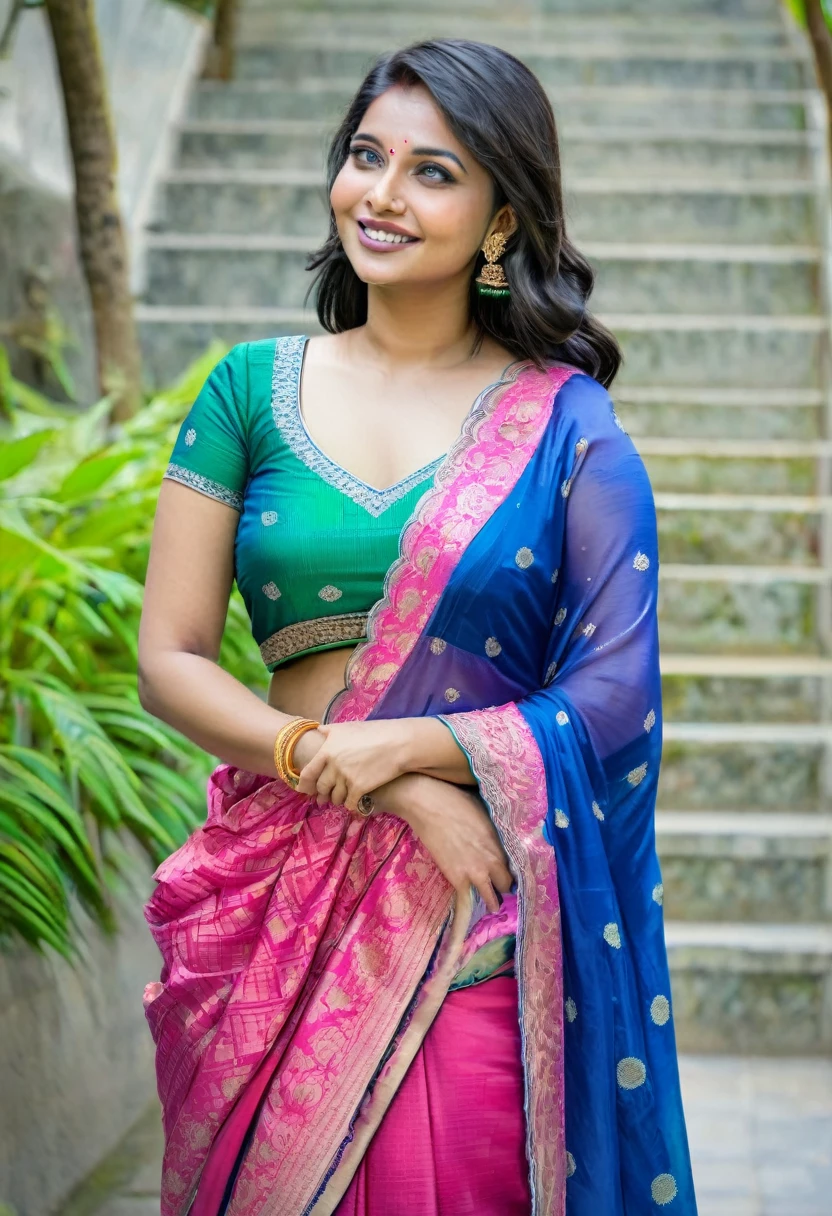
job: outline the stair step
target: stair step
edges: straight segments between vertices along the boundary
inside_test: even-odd
[[[535,47],[521,56],[526,64],[547,87],[557,84],[605,84],[676,85],[681,87],[806,89],[813,83],[810,63],[805,51],[767,47],[719,48],[675,44],[643,46],[627,54],[613,42],[587,44],[579,41],[574,44],[562,42],[543,49]],[[282,40],[280,44],[240,50],[237,56],[237,74],[242,79],[273,78],[279,75],[288,80],[311,75],[349,76],[357,84],[380,54],[396,49],[396,40],[382,34],[376,37],[345,37],[329,40],[298,37]]]
[[[584,247],[598,273],[597,304],[599,311],[637,313],[662,307],[667,314],[692,310],[708,311],[712,320],[721,315],[778,312],[777,320],[790,325],[804,316],[818,328],[824,319],[816,315],[820,300],[819,259],[816,250],[771,247],[731,250],[710,245],[701,251],[683,245],[677,254],[668,246],[589,245]],[[232,303],[301,307],[311,282],[305,266],[311,242],[297,236],[196,233],[150,233],[146,243],[148,296],[153,302],[178,304],[209,303],[216,297]]]
[[[832,678],[832,659],[817,655],[712,655],[694,654],[666,651],[661,654],[661,671],[665,676],[734,677],[748,679],[792,678],[813,677]]]
[[[587,240],[637,240],[748,244],[809,245],[815,238],[816,187],[805,181],[768,180],[756,182],[725,179],[719,182],[667,177],[663,180],[576,176],[566,180],[566,198],[571,227],[582,245]],[[276,232],[305,237],[314,244],[323,239],[327,225],[328,206],[323,174],[315,169],[249,169],[208,166],[175,170],[162,179],[154,222],[169,231],[206,232],[272,235]]]
[[[634,441],[645,462],[654,491],[698,491],[738,494],[753,492],[775,495],[811,494],[819,483],[824,463],[832,459],[832,441],[810,439],[793,441],[776,440],[728,439],[719,437],[677,438],[633,435]],[[629,416],[625,410],[623,421],[630,433]]]
[[[673,1016],[679,1048],[690,1051],[739,1051],[745,1053],[776,1054],[828,1052],[832,1046],[829,994],[832,977],[832,925],[803,925],[691,922],[669,920],[664,927],[671,967]]]
[[[618,391],[637,385],[640,389],[654,385],[688,387],[709,379],[727,389],[743,387],[815,389],[822,379],[825,322],[819,317],[777,318],[764,317],[658,316],[646,314],[602,315],[601,319],[614,330],[626,354]],[[281,334],[321,332],[315,313],[295,308],[255,307],[247,303],[236,305],[139,305],[135,313],[142,328],[146,358],[145,369],[150,385],[160,385],[178,375],[189,360],[198,358],[213,340],[232,344]]]
[[[737,459],[772,460],[803,459],[826,459],[832,456],[832,440],[812,439],[791,441],[776,439],[739,439],[718,437],[697,439],[678,437],[643,436],[636,441],[639,452],[644,456],[680,457],[689,456],[704,456],[719,460]]]
[[[806,923],[822,922],[832,918],[832,816],[797,812],[786,819],[770,813],[697,811],[661,811],[656,814],[657,845],[663,874],[665,915],[683,921],[724,921]]]
[[[775,485],[763,467],[768,458],[760,454],[756,467],[760,478],[756,488],[776,492],[806,493],[815,489],[814,473],[806,471],[806,460],[825,459],[823,446],[816,450],[813,445],[827,442],[818,437],[826,433],[825,398],[820,390],[714,389],[710,387],[630,386],[616,384],[613,389],[618,415],[648,462],[652,479],[664,454],[658,445],[666,443],[688,450],[692,464],[702,454],[698,467],[702,487],[708,488],[709,477],[702,466],[707,445],[783,444],[784,458],[797,466],[787,485]],[[721,487],[727,491],[744,490],[752,486],[726,483]],[[741,456],[737,447],[736,460],[750,460],[752,455]],[[660,475],[652,482],[656,488],[663,488]],[[805,460],[795,449],[805,446]],[[678,488],[693,488],[676,481]],[[716,446],[714,456],[721,450]]]
[[[549,91],[559,123],[574,121],[593,124],[612,121],[646,129],[666,123],[717,129],[723,127],[759,127],[775,129],[804,129],[807,124],[806,112],[814,94],[802,89],[685,88],[657,85],[573,85],[560,82]],[[190,113],[195,118],[324,118],[333,123],[339,120],[358,83],[354,78],[309,77],[291,82],[273,79],[198,82],[190,99]]]
[[[615,5],[618,12],[654,18],[659,14],[725,17],[776,18],[779,12],[778,0],[621,0]],[[346,11],[351,15],[358,13],[386,13],[400,8],[408,13],[413,11],[412,5],[397,0],[323,0],[293,0],[293,9],[309,13]],[[545,0],[545,13],[581,15],[596,14],[606,15],[610,9],[610,0]],[[456,0],[455,10],[468,16],[479,14],[500,17],[506,13],[506,4],[500,0]],[[425,12],[447,12],[447,0],[423,0],[419,8]],[[274,0],[245,0],[248,11],[274,11]]]
[[[349,36],[360,33],[374,37],[382,28],[384,34],[404,45],[406,41],[443,37],[464,38],[495,43],[519,53],[530,37],[548,40],[559,37],[571,42],[610,37],[640,47],[648,43],[663,44],[678,38],[688,45],[694,42],[710,46],[785,45],[786,33],[782,21],[660,16],[646,26],[640,17],[609,11],[598,17],[559,15],[534,10],[525,12],[515,8],[492,17],[448,12],[399,12],[388,6],[380,14],[357,11],[342,15],[329,9],[316,11],[289,9],[270,11],[245,7],[239,18],[239,45],[257,45],[295,35]]]

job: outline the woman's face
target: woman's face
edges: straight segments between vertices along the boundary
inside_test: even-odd
[[[460,275],[470,275],[477,254],[490,228],[493,211],[493,185],[487,172],[455,138],[427,88],[394,86],[370,103],[350,144],[350,154],[332,186],[330,199],[343,247],[360,281],[377,286],[439,282]],[[504,207],[494,226],[508,233],[512,226],[510,207]]]

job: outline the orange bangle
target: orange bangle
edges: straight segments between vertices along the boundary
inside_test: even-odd
[[[291,766],[295,746],[300,737],[309,730],[316,729],[320,726],[319,722],[301,717],[290,719],[279,731],[275,739],[274,750],[274,763],[278,776],[291,788],[296,789],[301,774]]]

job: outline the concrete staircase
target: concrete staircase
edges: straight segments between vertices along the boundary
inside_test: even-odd
[[[200,83],[181,129],[177,164],[162,184],[148,252],[141,320],[148,367],[159,381],[173,375],[214,336],[233,341],[318,328],[304,304],[304,260],[326,227],[321,154],[342,108],[374,54],[421,36],[458,35],[492,41],[520,53],[550,91],[562,133],[571,231],[600,272],[595,306],[623,342],[627,364],[615,391],[619,412],[647,461],[656,494],[662,543],[661,598],[666,734],[658,823],[678,1036],[686,1049],[797,1052],[832,1050],[832,657],[832,428],[829,335],[829,190],[822,115],[806,45],[787,25],[776,0],[543,0],[539,3],[421,0],[418,6],[372,0],[246,0],[238,78],[230,85]]]

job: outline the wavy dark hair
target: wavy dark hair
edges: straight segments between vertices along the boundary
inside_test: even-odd
[[[552,107],[538,79],[520,60],[496,46],[467,40],[439,39],[420,42],[379,58],[358,89],[331,144],[327,164],[327,187],[329,191],[348,156],[350,143],[370,103],[394,85],[425,85],[457,138],[490,175],[494,185],[494,210],[510,202],[520,227],[509,239],[501,260],[510,286],[510,298],[480,296],[471,279],[470,310],[480,335],[489,334],[521,359],[530,359],[541,369],[551,360],[570,363],[609,387],[619,368],[622,354],[614,336],[586,310],[594,282],[594,270],[566,237],[558,139]],[[329,333],[341,332],[366,323],[368,286],[357,277],[342,246],[333,214],[330,210],[330,232],[323,246],[311,256],[306,269],[317,272],[309,293],[317,288],[316,305],[320,323]],[[481,253],[476,274],[485,260]]]

